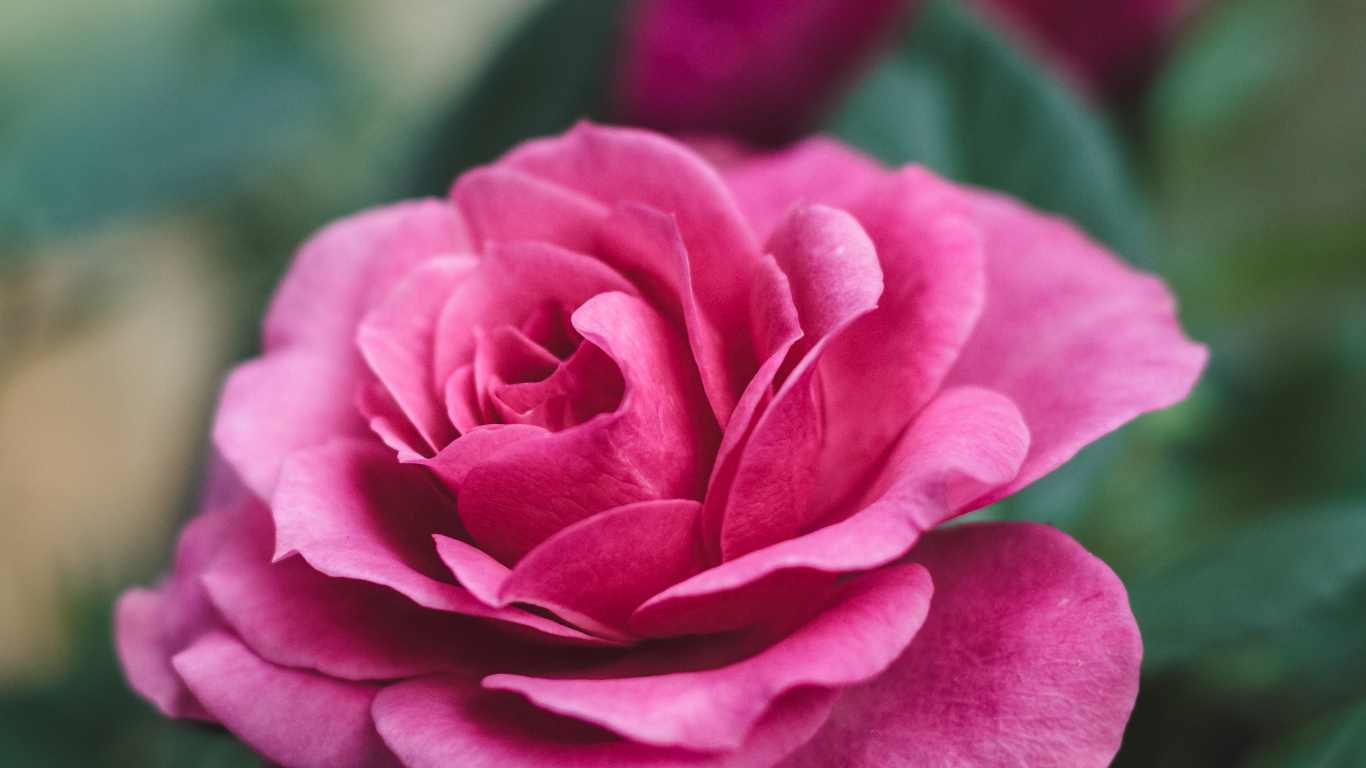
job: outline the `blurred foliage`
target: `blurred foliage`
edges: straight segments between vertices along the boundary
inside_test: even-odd
[[[1366,701],[1349,709],[1319,718],[1300,731],[1261,752],[1248,764],[1248,768],[1354,768],[1361,765],[1366,754]]]
[[[1366,96],[1366,3],[1361,0],[1210,0],[1192,21],[1145,100],[1126,109],[1123,130],[957,4],[934,0],[909,35],[850,96],[831,124],[834,132],[888,162],[919,161],[955,179],[1008,191],[1041,208],[1070,216],[1129,260],[1166,276],[1180,299],[1187,329],[1213,351],[1209,371],[1188,402],[1146,417],[1082,450],[1069,464],[979,516],[1046,521],[1071,533],[1125,579],[1148,647],[1140,698],[1116,767],[1366,766]],[[0,74],[0,251],[16,264],[34,245],[111,222],[189,209],[204,220],[244,289],[242,352],[284,260],[306,233],[330,218],[404,193],[442,193],[456,173],[532,136],[561,130],[580,117],[611,118],[608,77],[623,0],[554,0],[528,21],[491,62],[478,82],[428,124],[398,125],[374,87],[322,41],[321,3],[215,0],[115,39],[80,68],[39,67],[43,85]],[[125,689],[108,648],[107,613],[86,609],[69,673],[47,687],[0,693],[0,766],[246,766],[259,761],[225,733],[166,721]]]
[[[834,134],[890,164],[921,163],[949,178],[1010,193],[1042,209],[1068,216],[1132,262],[1151,265],[1139,198],[1120,146],[1105,117],[1027,59],[964,8],[947,0],[934,0],[923,11],[908,39],[853,92],[831,123]]]
[[[624,0],[554,0],[524,24],[481,76],[471,93],[462,96],[438,126],[429,151],[422,156],[411,193],[443,195],[459,173],[475,165],[489,162],[526,139],[563,132],[578,120],[587,119],[603,122],[610,120],[609,70],[613,64],[618,31]]]
[[[85,232],[113,218],[200,202],[248,183],[265,168],[316,136],[336,110],[337,75],[308,45],[299,23],[279,3],[223,3],[197,18],[178,19],[159,29],[141,29],[106,55],[107,63],[48,95],[5,130],[0,152],[0,253],[19,253],[22,246]]]
[[[262,760],[219,726],[167,719],[127,688],[113,653],[108,631],[112,599],[87,602],[74,611],[75,647],[72,662],[61,677],[40,687],[5,691],[0,697],[0,766],[19,768],[260,768]]]
[[[1306,614],[1309,608],[1343,599],[1355,583],[1366,581],[1366,513],[1358,507],[1287,515],[1247,525],[1174,563],[1128,582],[1132,609],[1144,630],[1145,666],[1150,672],[1196,656],[1210,648],[1244,641]],[[1366,635],[1360,641],[1366,651]]]

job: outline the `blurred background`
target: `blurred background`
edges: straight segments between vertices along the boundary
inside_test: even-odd
[[[296,246],[321,224],[366,206],[442,189],[457,172],[528,136],[563,129],[577,116],[620,119],[612,94],[613,43],[631,9],[623,0],[5,0],[0,10],[0,766],[250,766],[260,761],[223,731],[165,720],[126,690],[109,646],[109,602],[127,584],[152,582],[168,564],[176,530],[193,511],[216,393],[227,367],[257,351],[257,325],[270,291]],[[1144,684],[1117,766],[1366,766],[1366,0],[1214,0],[1160,3],[1164,15],[1127,64],[1097,67],[1065,29],[1033,24],[1027,0],[937,0],[898,21],[811,121],[889,162],[920,161],[953,178],[1006,190],[1076,220],[1134,264],[1165,276],[1178,296],[1187,332],[1212,348],[1210,369],[1188,402],[1125,426],[1031,488],[974,516],[1045,521],[1072,534],[1124,578],[1145,639]],[[1092,15],[1081,39],[1097,40],[1138,22]]]

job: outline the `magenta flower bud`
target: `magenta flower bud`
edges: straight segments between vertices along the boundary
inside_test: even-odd
[[[724,132],[762,144],[776,144],[795,138],[810,129],[866,63],[878,46],[888,40],[913,0],[645,0],[634,7],[628,20],[617,89],[620,109],[626,121],[672,132]]]

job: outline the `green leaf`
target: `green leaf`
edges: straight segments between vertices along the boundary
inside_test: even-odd
[[[1209,650],[1247,640],[1289,624],[1312,609],[1339,598],[1366,577],[1366,508],[1354,507],[1305,512],[1249,524],[1166,567],[1130,580],[1128,587],[1132,609],[1142,631],[1145,648],[1144,666],[1149,671],[1193,658]]]
[[[1065,215],[1133,262],[1149,264],[1147,237],[1136,190],[1114,132],[1101,115],[1011,47],[978,20],[950,0],[936,0],[928,5],[907,42],[859,86],[830,124],[836,135],[893,165],[918,161],[950,179],[1005,191],[1041,209]]]
[[[307,49],[297,33],[281,28],[265,9],[256,14],[254,3],[224,3],[219,12],[191,23],[146,30],[140,39],[121,40],[105,66],[60,89],[5,131],[0,150],[0,251],[10,251],[56,237],[81,233],[111,219],[134,216],[164,207],[190,205],[247,181],[324,131],[334,101],[335,74]]]
[[[1366,764],[1366,700],[1350,707],[1319,718],[1274,744],[1260,751],[1245,764],[1245,768],[1358,768]]]
[[[430,150],[423,155],[413,187],[417,194],[444,194],[457,175],[472,166],[490,161],[517,144],[531,138],[562,132],[580,118],[603,120],[607,118],[609,71],[615,49],[619,12],[624,0],[554,0],[522,26],[482,75],[475,86],[439,124]]]
[[[1358,300],[1344,294],[1366,284],[1366,143],[1366,98],[1366,4],[1358,0],[1231,0],[1214,5],[1195,25],[1155,87],[1148,116],[1168,263],[1166,272],[1183,297],[1188,320],[1198,327],[1223,322],[1235,333],[1264,317],[1284,312],[1300,315],[1314,312],[1326,299]],[[1267,359],[1273,364],[1286,344],[1279,339]]]

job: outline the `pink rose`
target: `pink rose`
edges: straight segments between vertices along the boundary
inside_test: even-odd
[[[457,180],[449,200],[418,200],[371,211],[327,227],[302,249],[265,318],[265,354],[237,369],[227,383],[213,433],[220,456],[201,515],[184,530],[173,573],[155,590],[132,589],[118,604],[117,646],[132,685],[169,715],[220,721],[268,759],[293,768],[364,766],[1104,766],[1115,752],[1136,692],[1141,643],[1119,579],[1065,535],[1040,525],[997,523],[933,530],[939,523],[1017,491],[1133,415],[1183,398],[1206,356],[1180,333],[1163,283],[1129,268],[1070,225],[991,192],[957,187],[915,166],[891,171],[826,138],[716,170],[682,145],[650,132],[583,125],[560,137],[531,142]]]

